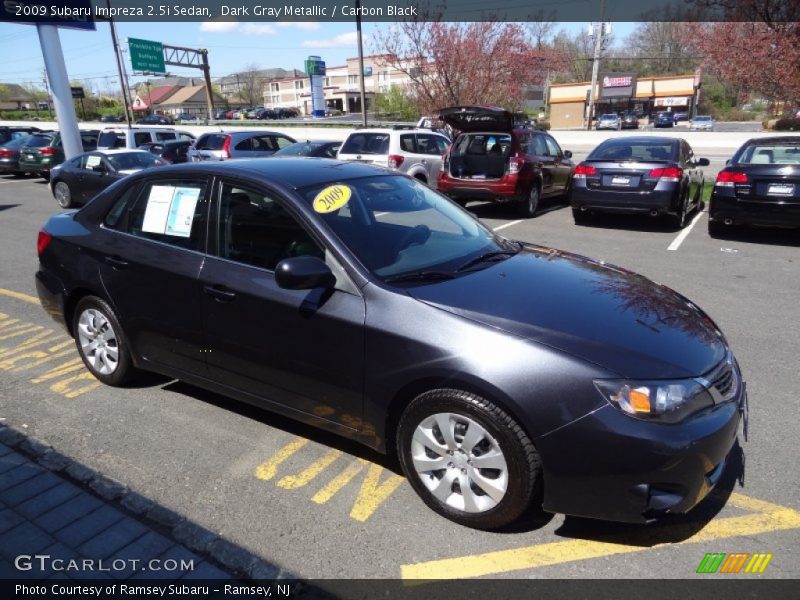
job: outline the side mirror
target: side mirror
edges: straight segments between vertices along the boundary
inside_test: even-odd
[[[705,158],[699,158],[697,161],[697,165],[702,167],[711,165],[709,159]]]
[[[332,288],[335,284],[335,278],[331,270],[325,262],[318,257],[308,256],[299,256],[285,259],[278,264],[275,270],[275,277],[277,285],[283,289],[300,290],[319,288]]]
[[[731,164],[731,159],[727,159],[725,162],[726,166]]]
[[[571,159],[573,154],[572,153],[570,150],[564,150],[563,153],[564,157],[568,159]]]

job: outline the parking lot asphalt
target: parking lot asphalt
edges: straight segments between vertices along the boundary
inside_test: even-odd
[[[681,292],[704,308],[726,333],[747,378],[750,401],[750,438],[731,462],[718,490],[691,513],[647,526],[620,525],[556,515],[527,521],[504,533],[486,533],[459,527],[428,510],[391,462],[354,444],[193,387],[153,376],[126,390],[103,387],[84,370],[70,340],[41,309],[35,296],[36,236],[45,219],[58,209],[43,180],[0,177],[0,414],[1,420],[253,553],[278,567],[309,578],[567,577],[582,578],[665,578],[712,577],[694,573],[707,552],[773,554],[765,573],[738,577],[800,577],[800,465],[797,461],[797,416],[800,412],[797,353],[800,336],[800,232],[756,230],[721,240],[708,237],[706,213],[695,217],[693,227],[677,245],[678,232],[650,218],[598,218],[589,226],[576,226],[565,203],[546,201],[540,216],[521,221],[512,207],[474,203],[468,208],[502,235],[576,252],[638,271]]]

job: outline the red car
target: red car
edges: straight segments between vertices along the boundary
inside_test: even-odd
[[[488,106],[448,107],[439,111],[440,118],[455,130],[454,141],[444,156],[437,189],[463,206],[470,200],[485,200],[518,205],[524,217],[533,217],[537,212],[541,199],[566,194],[569,188],[573,166],[571,151],[563,151],[555,140],[547,132],[520,125],[516,122],[512,113],[501,108]]]

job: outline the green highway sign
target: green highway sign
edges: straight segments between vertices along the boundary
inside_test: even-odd
[[[128,42],[132,67],[134,71],[145,71],[157,73],[166,73],[162,43],[158,42],[133,38],[128,38]]]

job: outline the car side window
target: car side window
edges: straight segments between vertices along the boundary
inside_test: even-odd
[[[532,141],[531,146],[532,154],[539,156],[548,156],[548,151],[547,146],[542,135],[534,135]]]
[[[252,138],[246,138],[235,145],[234,150],[239,151],[253,151],[253,143]]]
[[[91,171],[95,171],[96,167],[103,166],[102,157],[98,154],[86,154],[81,159],[81,169]]]
[[[406,134],[400,136],[400,147],[402,151],[410,153],[416,153],[417,151],[413,134]]]
[[[553,138],[549,136],[542,136],[546,145],[548,150],[548,155],[557,157],[563,153],[560,148]]]
[[[341,144],[338,144],[331,146],[325,151],[325,155],[328,157],[332,158],[336,158],[338,151],[341,146]]]
[[[161,141],[170,141],[176,139],[175,133],[171,132],[156,132],[156,140]]]
[[[97,148],[98,138],[98,134],[94,133],[82,133],[81,136],[82,146],[84,151],[92,150]]]
[[[140,145],[151,142],[151,138],[150,133],[144,132],[135,132],[134,135],[134,146],[137,147]]]
[[[127,193],[120,198],[107,216],[105,222],[108,227],[136,236],[195,251],[204,251],[208,203],[207,192],[208,182],[204,179],[161,179],[144,182],[135,196],[126,199]]]
[[[278,136],[274,138],[274,142],[278,149],[282,149],[292,144],[293,142],[287,138]]]
[[[259,135],[251,138],[252,150],[262,152],[275,152],[278,148],[274,136],[268,135]]]
[[[217,254],[222,258],[273,271],[278,263],[285,258],[297,256],[316,256],[324,259],[324,252],[309,234],[285,208],[279,199],[263,191],[225,182],[221,188],[217,237],[218,243]]]
[[[445,152],[438,143],[441,138],[430,134],[417,134],[417,149],[418,153],[423,154],[440,156]]]

